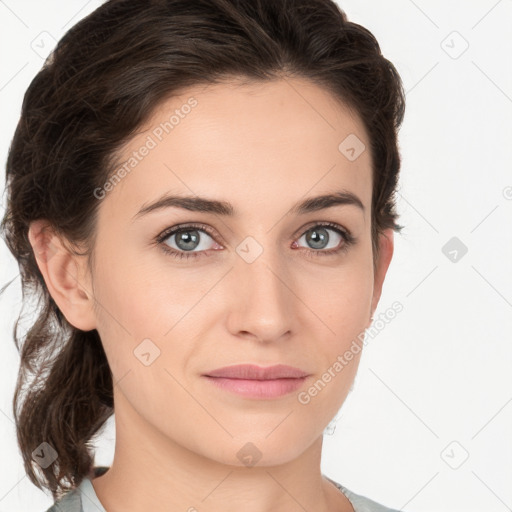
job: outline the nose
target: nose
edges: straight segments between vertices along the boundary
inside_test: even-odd
[[[234,335],[269,343],[279,341],[296,330],[297,304],[301,304],[293,292],[293,283],[285,264],[274,255],[270,256],[270,251],[265,251],[251,263],[242,257],[237,258],[229,279],[230,301],[228,324],[230,332]]]

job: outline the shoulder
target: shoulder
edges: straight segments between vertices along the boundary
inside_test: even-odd
[[[398,510],[389,508],[364,496],[355,493],[345,488],[344,493],[351,502],[354,508],[355,512],[399,512]]]
[[[401,512],[395,509],[389,508],[364,496],[363,496],[351,491],[342,485],[327,477],[347,498],[353,506],[355,512]]]
[[[70,491],[65,495],[58,501],[45,512],[83,512],[82,510],[81,497],[79,492],[75,489]]]
[[[90,482],[90,478],[94,478],[103,474],[110,468],[106,466],[93,467],[88,476],[84,478],[78,487],[67,492],[63,497],[47,510],[44,512],[84,512],[82,502],[82,493],[85,493],[95,505],[98,511],[103,511],[102,507],[97,502],[97,498]]]

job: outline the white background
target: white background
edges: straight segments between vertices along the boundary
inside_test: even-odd
[[[398,299],[405,308],[365,346],[354,388],[325,438],[322,472],[352,490],[392,507],[412,512],[474,511],[503,512],[512,510],[512,170],[512,0],[449,1],[433,0],[344,0],[339,2],[351,21],[362,24],[375,35],[385,56],[397,66],[407,93],[407,111],[399,137],[403,160],[398,207],[405,230],[395,237],[395,252],[376,317]],[[0,0],[0,97],[1,115],[0,159],[4,168],[7,151],[17,122],[24,92],[52,46],[73,24],[100,5],[98,0],[27,1]],[[25,475],[17,447],[11,409],[19,359],[12,338],[12,327],[19,313],[21,297],[18,267],[3,242],[0,246],[0,287],[15,279],[0,298],[1,366],[0,426],[1,436],[0,512],[15,510],[34,512],[45,510],[54,501],[34,486]],[[114,440],[113,420],[98,441],[97,465],[110,465]],[[468,248],[468,252],[454,262],[441,249],[454,236]]]

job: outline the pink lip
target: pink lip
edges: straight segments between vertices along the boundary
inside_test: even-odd
[[[243,364],[239,365],[236,365],[224,367],[208,372],[205,376],[216,377],[220,377],[240,379],[263,380],[268,380],[286,378],[300,378],[308,376],[308,373],[294,367],[285,365],[276,365],[268,367],[262,367],[250,364]]]
[[[292,392],[298,389],[304,382],[308,374],[300,369],[284,365],[277,365],[269,367],[261,367],[254,365],[237,365],[216,369],[204,375],[210,382],[221,388],[246,397],[253,398],[275,398]]]

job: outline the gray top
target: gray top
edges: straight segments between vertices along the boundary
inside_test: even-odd
[[[75,489],[69,492],[59,501],[49,508],[46,512],[106,512],[95,492],[90,478],[84,478],[81,484]],[[344,494],[352,505],[355,512],[400,512],[395,509],[388,508],[370,499],[352,492],[340,484],[327,477],[330,481]],[[100,467],[102,468],[95,468],[95,476],[102,474],[109,468]]]

